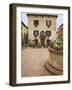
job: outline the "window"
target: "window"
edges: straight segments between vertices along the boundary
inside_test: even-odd
[[[48,28],[49,27],[51,26],[51,21],[50,20],[46,20],[46,24]]]
[[[49,37],[51,36],[51,31],[46,31],[46,36]]]
[[[34,23],[34,25],[36,28],[39,24],[39,20],[34,20],[33,25]]]
[[[34,29],[33,34],[36,38],[39,34],[39,31],[38,30],[35,30]]]

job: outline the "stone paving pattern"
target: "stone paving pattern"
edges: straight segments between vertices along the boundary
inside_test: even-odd
[[[21,76],[23,77],[36,76],[47,76],[52,74],[49,72],[48,71],[47,69],[46,71],[45,64],[49,57],[49,53],[48,48],[42,48],[44,47],[38,48],[26,47],[28,48],[23,49],[21,52]]]

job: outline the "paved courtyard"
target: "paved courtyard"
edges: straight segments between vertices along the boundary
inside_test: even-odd
[[[44,76],[51,75],[51,73],[46,70],[45,65],[45,64],[49,57],[49,52],[47,48],[42,48],[44,47],[40,48],[36,48],[28,47],[24,49],[23,49],[21,53],[21,75],[22,77],[26,77],[29,76],[27,77],[32,76]]]

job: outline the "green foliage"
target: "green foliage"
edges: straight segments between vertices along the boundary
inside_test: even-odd
[[[59,50],[63,49],[63,38],[57,38],[54,42],[53,44],[53,48],[57,49],[61,49]]]

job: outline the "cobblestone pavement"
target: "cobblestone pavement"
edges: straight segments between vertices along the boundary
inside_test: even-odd
[[[49,57],[49,52],[47,48],[42,48],[44,47],[40,48],[34,48],[28,47],[24,49],[23,49],[21,53],[21,75],[22,77],[26,76],[24,77],[29,76],[27,77],[32,76],[46,76],[51,75],[50,72],[47,71],[45,67],[45,64]]]

